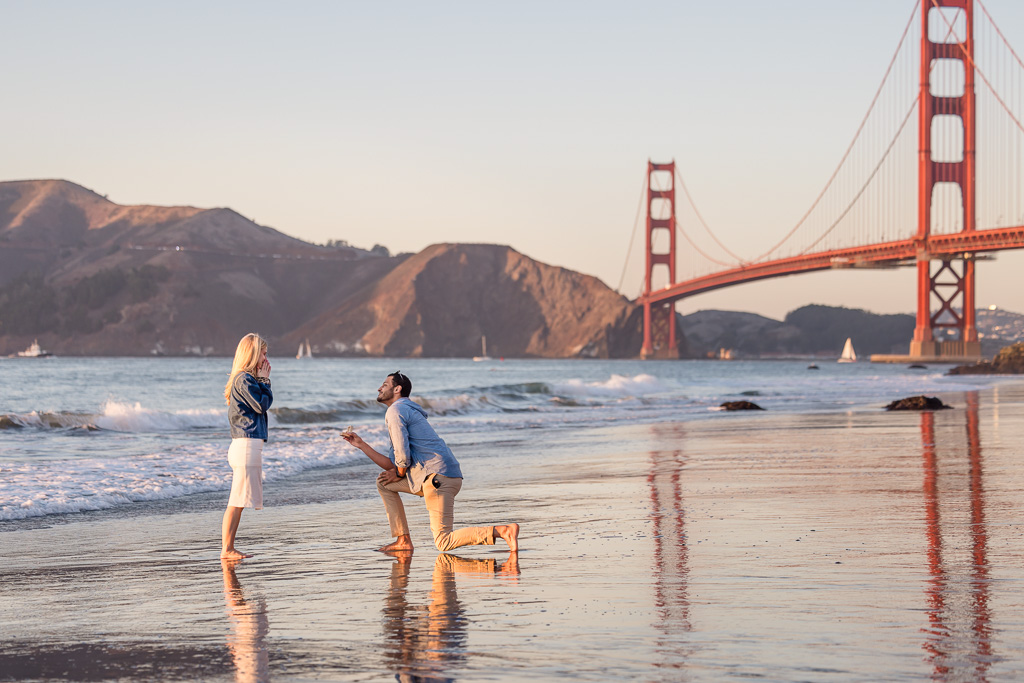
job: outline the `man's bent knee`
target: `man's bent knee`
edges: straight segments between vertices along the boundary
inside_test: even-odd
[[[453,535],[452,533],[441,533],[436,536],[434,540],[437,550],[443,552],[451,550],[458,546],[455,545]]]

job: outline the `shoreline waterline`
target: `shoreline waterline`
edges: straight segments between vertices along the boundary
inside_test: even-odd
[[[1,532],[0,617],[8,625],[0,642],[0,668],[16,677],[65,680],[82,678],[57,670],[71,660],[107,677],[374,680],[419,676],[438,680],[607,679],[710,680],[756,677],[771,680],[919,680],[923,678],[1017,680],[1024,674],[1024,550],[1023,472],[1016,447],[1024,436],[1024,387],[1007,384],[979,391],[949,393],[943,398],[956,409],[934,413],[849,412],[730,414],[709,420],[626,421],[561,429],[510,429],[456,433],[451,440],[468,477],[456,509],[458,525],[519,521],[523,548],[514,564],[500,546],[458,550],[451,559],[433,550],[421,500],[406,501],[416,549],[408,563],[373,551],[388,535],[371,468],[359,464],[311,470],[266,487],[278,500],[259,513],[246,510],[237,545],[257,555],[227,571],[216,558],[220,511],[213,493],[181,498],[182,506],[82,516],[80,522]]]

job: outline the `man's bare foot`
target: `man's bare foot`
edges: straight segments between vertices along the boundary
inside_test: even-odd
[[[494,530],[495,534],[504,540],[508,545],[511,552],[518,552],[518,538],[520,527],[518,523],[512,523],[507,525],[494,526]]]
[[[412,543],[410,537],[406,535],[398,538],[393,542],[378,549],[379,552],[389,553],[404,552],[412,552],[414,548]]]
[[[395,559],[395,566],[400,566],[404,567],[411,564],[413,554],[412,551],[381,551]]]
[[[520,573],[518,558],[518,553],[514,551],[510,551],[509,556],[505,561],[496,568],[495,572],[499,575],[504,575],[510,577],[518,577]]]
[[[254,555],[243,553],[233,548],[226,550],[222,551],[221,559],[231,559],[236,560],[245,558],[249,558]]]

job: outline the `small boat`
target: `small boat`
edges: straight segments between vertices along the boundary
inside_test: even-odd
[[[838,362],[843,363],[855,362],[858,360],[852,344],[851,338],[847,338],[843,349],[842,354],[838,360]]]
[[[819,368],[817,364],[813,363],[807,366],[808,371],[809,370],[818,370]]]
[[[296,357],[296,359],[308,358],[312,358],[313,356],[309,342],[308,337],[304,343],[300,343]]]
[[[52,354],[42,349],[39,344],[37,338],[26,350],[17,353],[17,357],[32,358],[42,358],[51,357]]]
[[[482,356],[473,356],[473,361],[477,362],[493,360],[487,355],[486,340],[485,334],[481,339],[482,345]]]

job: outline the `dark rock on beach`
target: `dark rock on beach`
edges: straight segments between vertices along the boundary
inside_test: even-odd
[[[952,375],[975,374],[1024,374],[1024,343],[1019,342],[1003,348],[998,352],[991,362],[983,360],[974,365],[960,366],[951,369],[947,374]]]
[[[945,404],[937,397],[929,397],[922,395],[906,398],[895,401],[887,405],[885,409],[889,411],[902,410],[933,410],[948,409],[953,407]]]
[[[761,407],[753,402],[743,400],[739,401],[724,402],[720,407],[727,411],[752,410],[765,410]]]

